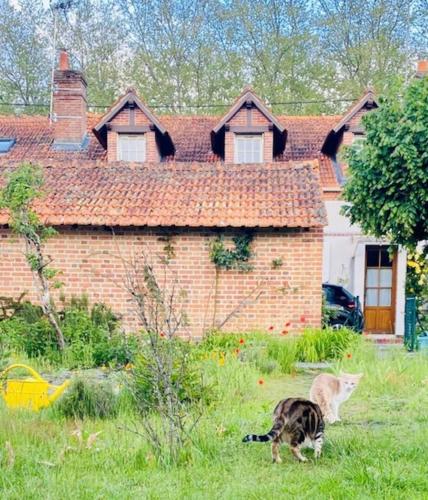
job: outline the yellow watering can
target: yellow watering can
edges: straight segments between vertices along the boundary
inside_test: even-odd
[[[0,375],[0,393],[9,408],[25,408],[37,411],[50,405],[61,395],[70,383],[68,380],[59,386],[52,385],[41,377],[33,368],[23,364],[13,364],[4,370]],[[7,379],[7,374],[12,370],[18,368],[25,369],[33,376],[25,379]]]

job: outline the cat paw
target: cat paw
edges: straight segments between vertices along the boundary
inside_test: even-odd
[[[302,456],[302,457],[299,458],[299,461],[302,462],[307,462],[308,460],[307,458]]]

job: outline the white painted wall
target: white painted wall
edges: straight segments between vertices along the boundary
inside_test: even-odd
[[[365,246],[371,244],[387,244],[387,241],[374,238],[363,235],[359,227],[351,224],[347,218],[339,213],[344,203],[340,201],[325,201],[328,223],[324,230],[323,267],[323,282],[342,285],[354,294],[359,296],[362,307],[364,308],[364,285],[365,263]],[[398,253],[397,267],[395,335],[404,335],[405,280],[406,274],[406,252],[400,249]]]

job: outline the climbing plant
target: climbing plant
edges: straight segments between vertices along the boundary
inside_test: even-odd
[[[211,242],[210,255],[211,260],[218,269],[222,268],[227,270],[231,269],[235,269],[243,271],[249,271],[252,269],[252,265],[248,262],[252,256],[251,243],[253,239],[253,235],[250,233],[245,233],[232,238],[235,248],[231,249],[226,247],[223,235],[219,235]]]

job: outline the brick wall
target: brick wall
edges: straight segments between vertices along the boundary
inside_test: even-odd
[[[319,326],[321,317],[322,230],[258,230],[252,244],[254,269],[248,273],[220,270],[216,278],[216,270],[209,257],[209,243],[214,234],[211,230],[194,230],[168,231],[141,229],[118,229],[114,237],[106,229],[62,228],[59,235],[48,242],[47,251],[54,259],[53,266],[63,271],[61,278],[66,284],[62,290],[66,297],[86,293],[92,302],[101,301],[110,305],[116,313],[123,314],[125,329],[130,330],[137,328],[131,302],[121,286],[124,276],[123,266],[117,256],[119,251],[123,257],[137,255],[143,249],[151,255],[164,255],[165,236],[169,235],[176,256],[171,260],[171,271],[177,277],[180,287],[186,291],[186,309],[190,323],[189,328],[193,336],[199,337],[204,330],[221,321],[243,302],[249,301],[224,328],[230,331],[244,331],[252,329],[267,331],[272,324],[278,334],[287,322],[291,322],[290,331],[297,331],[306,326]],[[11,235],[8,229],[2,227],[0,234],[0,295],[17,297],[21,292],[27,290],[29,300],[36,301],[32,278],[24,259],[22,242]],[[272,265],[273,259],[282,259],[282,265],[276,268]],[[251,301],[260,291],[262,296],[255,302]],[[300,321],[303,315],[306,322]]]

